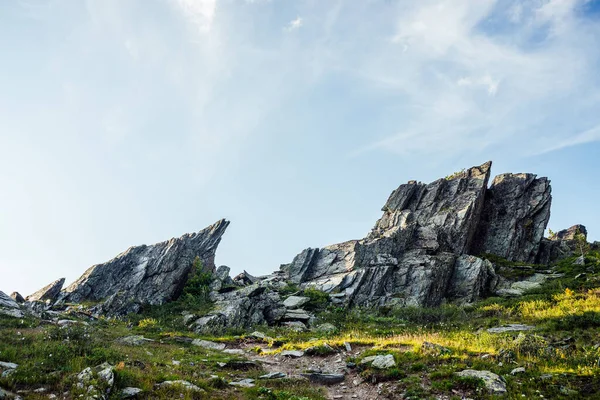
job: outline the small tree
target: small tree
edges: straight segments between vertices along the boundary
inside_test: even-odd
[[[575,244],[580,251],[582,258],[590,249],[590,247],[586,237],[584,234],[578,231],[578,233],[574,235],[574,240]]]

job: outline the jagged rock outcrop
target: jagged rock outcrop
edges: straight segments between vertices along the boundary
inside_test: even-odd
[[[18,303],[10,297],[3,292],[0,291],[0,314],[9,316],[19,318],[23,317],[24,315],[20,308]]]
[[[490,253],[514,261],[535,262],[540,253],[540,244],[550,215],[551,193],[549,180],[530,174],[504,174],[496,177],[488,190],[491,161],[428,184],[411,181],[393,191],[383,209],[384,213],[366,239],[350,241],[317,249],[309,248],[297,255],[291,264],[283,265],[282,270],[290,281],[305,287],[313,287],[331,293],[334,302],[363,306],[389,304],[423,306],[436,306],[446,299],[467,303],[494,292],[499,282],[492,263],[470,254]]]
[[[144,245],[130,248],[113,259],[105,263],[92,266],[79,279],[64,290],[59,301],[77,303],[84,301],[103,302],[96,308],[98,312],[115,315],[136,312],[144,305],[159,305],[178,297],[186,283],[195,258],[199,257],[204,267],[211,272],[215,270],[214,261],[216,249],[229,223],[225,220],[221,220],[202,231],[148,246]]]
[[[26,297],[25,301],[47,301],[51,302],[55,301],[58,297],[61,291],[65,281],[65,277],[55,281],[46,286],[30,295]]]
[[[366,239],[346,242],[319,249],[308,249],[299,254],[292,263],[281,267],[290,281],[329,292],[335,291],[346,293],[348,303],[356,305],[392,304],[437,306],[445,297],[457,257],[469,249],[479,221],[490,173],[491,161],[482,165],[427,184],[412,181],[401,186],[392,193],[383,209],[384,213]]]
[[[577,236],[581,235],[585,242],[587,242],[587,230],[585,226],[579,224],[560,231],[552,235],[548,238],[543,238],[540,245],[540,250],[536,262],[539,264],[551,264],[564,258],[580,252],[578,245]]]
[[[546,178],[538,178],[532,174],[503,174],[494,178],[490,188],[486,192],[484,209],[479,223],[475,241],[471,254],[477,254],[490,253],[504,258],[510,261],[535,262],[540,250],[540,242],[543,236],[550,217],[551,197],[550,181]]]

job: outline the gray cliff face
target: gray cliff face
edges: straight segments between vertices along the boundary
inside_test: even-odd
[[[503,174],[496,177],[486,194],[484,208],[477,232],[477,237],[471,253],[476,254],[491,253],[502,257],[510,261],[535,262],[540,251],[540,244],[550,217],[551,197],[550,181],[546,178],[538,178],[532,174]]]
[[[26,297],[25,301],[48,301],[52,302],[57,299],[65,282],[65,277],[55,281],[46,286],[32,294]]]
[[[124,314],[138,311],[144,305],[159,305],[178,297],[186,282],[195,258],[199,257],[205,268],[211,271],[215,270],[214,260],[217,247],[229,223],[228,221],[222,220],[199,232],[149,246],[143,245],[130,248],[113,259],[105,263],[92,266],[79,279],[64,290],[59,301],[64,302],[103,301],[98,310],[107,314]]]
[[[368,236],[362,240],[345,242],[320,249],[307,249],[294,258],[291,264],[282,266],[282,270],[290,281],[329,292],[335,291],[345,294],[347,303],[354,305],[375,305],[390,304],[435,306],[440,304],[446,295],[447,289],[453,274],[456,258],[470,248],[483,207],[486,189],[490,174],[491,161],[429,184],[413,182],[402,185],[391,194],[383,209],[384,213]]]

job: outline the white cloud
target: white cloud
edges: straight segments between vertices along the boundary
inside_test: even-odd
[[[569,137],[569,133],[565,134],[566,138],[562,140],[558,140],[554,138],[548,138],[547,141],[550,142],[554,142],[554,143],[544,148],[540,151],[534,154],[538,155],[560,150],[566,148],[593,142],[600,141],[600,124],[588,130],[579,133]]]
[[[526,148],[543,146],[550,129],[559,129],[551,121],[581,103],[581,112],[596,121],[577,121],[588,125],[600,122],[600,116],[594,117],[589,100],[598,89],[595,77],[596,64],[600,51],[594,43],[600,27],[587,22],[577,15],[577,7],[583,1],[561,0],[520,2],[519,6],[491,0],[474,2],[458,0],[402,2],[396,15],[396,31],[389,42],[369,42],[368,60],[356,58],[346,63],[352,72],[398,96],[398,102],[406,112],[396,118],[396,131],[360,147],[353,155],[377,149],[395,152],[403,155],[434,154],[451,157],[470,151],[473,147],[490,149],[496,145],[507,145],[512,137],[518,137],[524,147],[513,150],[513,154],[526,154]],[[510,30],[497,30],[498,20],[503,17]],[[487,27],[492,20],[497,26]]]
[[[289,22],[287,26],[285,28],[286,31],[290,32],[298,29],[302,27],[303,25],[303,20],[302,18],[298,16],[297,18]]]
[[[205,33],[210,31],[212,26],[216,11],[216,0],[174,0],[176,4],[193,25],[201,32]]]

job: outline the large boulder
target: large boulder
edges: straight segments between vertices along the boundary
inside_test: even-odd
[[[41,289],[26,297],[25,301],[45,301],[54,302],[58,298],[65,281],[64,277],[49,284]]]
[[[229,223],[225,220],[221,220],[197,233],[184,235],[178,238],[148,246],[144,245],[132,247],[108,262],[92,266],[76,281],[65,289],[61,295],[60,301],[77,303],[82,301],[103,302],[97,308],[98,312],[113,315],[121,315],[133,312],[138,312],[143,305],[159,305],[177,298],[181,293],[197,256],[200,259],[204,268],[211,272],[215,270],[214,260],[217,247]]]
[[[305,249],[289,264],[282,266],[282,270],[290,281],[305,287],[314,287],[323,291],[345,293],[347,303],[360,306],[386,304],[392,302],[406,305],[437,306],[443,300],[453,273],[456,257],[468,251],[476,231],[483,205],[490,173],[491,161],[428,184],[411,181],[392,192],[383,209],[384,213],[366,239],[349,241],[319,249]]]
[[[200,318],[190,321],[190,325],[194,331],[201,334],[219,332],[226,328],[249,328],[259,325],[274,325],[282,320],[286,312],[285,308],[278,293],[269,289],[269,284],[258,283],[233,291],[222,293],[214,292],[210,294],[214,304],[214,308],[210,313]]]
[[[540,248],[540,244],[550,216],[551,198],[551,192],[550,181],[546,178],[537,178],[535,174],[503,174],[495,177],[490,188],[486,194],[484,207],[471,254],[479,254],[490,253],[504,258],[510,261],[531,262],[536,262]]]
[[[0,291],[0,314],[9,316],[19,318],[23,317],[24,315],[19,306],[17,302],[9,296],[4,293]]]

